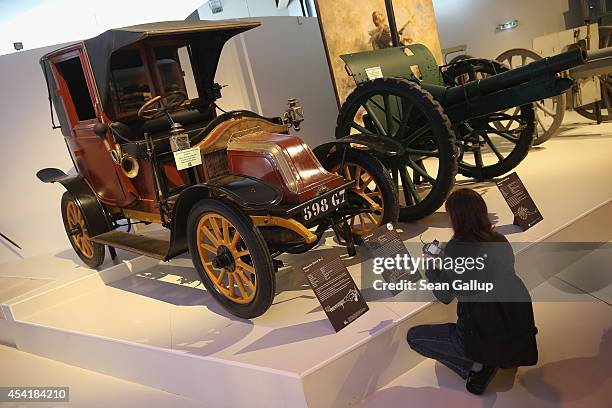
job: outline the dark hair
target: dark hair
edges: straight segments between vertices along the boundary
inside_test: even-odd
[[[488,241],[492,239],[493,235],[493,228],[489,218],[486,203],[480,194],[469,188],[463,188],[453,191],[446,201],[445,207],[450,216],[451,221],[454,232],[454,237],[462,241]]]

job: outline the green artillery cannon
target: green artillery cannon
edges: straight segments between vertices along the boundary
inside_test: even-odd
[[[525,158],[533,142],[535,131],[535,120],[533,102],[563,93],[572,86],[572,79],[558,77],[558,73],[583,64],[587,57],[586,52],[578,49],[540,60],[519,68],[511,70],[499,62],[485,59],[466,59],[439,68],[433,55],[423,44],[410,45],[343,55],[347,72],[355,80],[357,87],[347,98],[340,110],[335,134],[337,138],[356,133],[371,134],[394,139],[405,148],[404,154],[389,158],[381,158],[390,170],[396,185],[402,186],[400,219],[404,221],[418,220],[433,213],[441,206],[454,185],[457,170],[462,175],[480,180],[490,179],[508,173]],[[393,13],[388,13],[392,34],[394,25]]]

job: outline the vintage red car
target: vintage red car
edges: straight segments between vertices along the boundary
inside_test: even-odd
[[[188,251],[207,290],[230,312],[245,319],[259,316],[269,308],[275,295],[275,273],[281,261],[274,260],[279,254],[304,252],[316,245],[325,231],[333,228],[339,241],[352,252],[359,236],[385,223],[398,220],[397,192],[384,166],[367,151],[395,155],[403,153],[395,142],[358,134],[311,149],[301,139],[288,133],[291,127],[298,129],[304,115],[296,100],[290,100],[289,108],[281,117],[267,118],[246,110],[217,113],[221,87],[213,81],[221,51],[228,38],[260,25],[254,22],[218,21],[184,21],[155,23],[110,30],[98,36],[49,53],[40,59],[57,119],[78,175],[68,175],[56,168],[45,168],[36,175],[44,182],[60,182],[66,189],[60,204],[65,228],[75,252],[92,269],[102,264],[107,246],[113,258],[117,247],[166,261]],[[158,223],[170,230],[169,240],[129,232],[132,223]]]

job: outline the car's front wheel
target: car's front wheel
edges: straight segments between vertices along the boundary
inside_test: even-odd
[[[220,199],[204,199],[194,206],[189,214],[187,235],[189,249],[196,269],[203,283],[211,295],[228,311],[238,317],[248,319],[262,315],[271,306],[275,292],[275,282],[273,262],[266,243],[261,233],[248,216],[243,213],[237,206],[228,201]]]

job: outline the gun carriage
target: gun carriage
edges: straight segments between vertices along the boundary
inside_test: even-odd
[[[339,139],[353,133],[365,133],[398,141],[404,149],[405,155],[381,159],[391,171],[395,183],[401,187],[400,200],[401,204],[400,217],[402,221],[418,220],[436,211],[442,204],[453,187],[457,172],[468,177],[483,180],[501,176],[516,167],[526,156],[533,142],[535,131],[534,101],[562,94],[572,86],[573,80],[556,75],[586,62],[586,52],[578,49],[540,60],[513,70],[496,61],[481,59],[465,59],[440,67],[431,52],[423,45],[415,44],[342,55],[348,75],[352,76],[357,86],[340,108],[335,135]],[[391,2],[387,0],[388,19],[393,34],[394,20]],[[397,34],[393,36],[394,44],[398,44]]]

